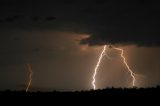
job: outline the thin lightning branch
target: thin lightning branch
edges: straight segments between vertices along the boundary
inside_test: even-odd
[[[109,60],[113,60],[112,59],[108,54],[107,51],[109,48],[109,46],[107,46],[107,50],[106,48],[104,55],[106,55],[106,56]]]
[[[105,45],[101,53],[96,66],[94,71],[93,78],[92,85],[95,91],[96,87],[96,84],[95,86],[96,81],[95,77],[96,77],[97,72],[102,59],[105,54],[106,49],[106,45]]]
[[[123,61],[125,65],[130,73],[131,76],[133,80],[132,81],[132,86],[135,86],[136,77],[134,76],[137,74],[133,73],[133,72],[130,68],[127,62],[126,63],[126,59],[124,55],[124,50],[120,48],[113,48],[119,51],[121,51],[121,56],[123,59]]]
[[[30,88],[32,81],[33,72],[30,64],[27,64],[28,69],[29,73],[29,80],[27,84],[26,91],[27,93],[29,89]]]

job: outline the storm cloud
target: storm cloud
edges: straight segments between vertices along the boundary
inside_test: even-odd
[[[159,40],[160,32],[160,4],[153,1],[135,0],[124,1],[120,0],[79,0],[22,0],[0,0],[0,71],[0,90],[7,89],[25,89],[28,76],[28,72],[26,69],[26,64],[28,63],[32,65],[34,74],[31,90],[42,90],[46,91],[51,90],[80,90],[84,89],[87,90],[92,89],[92,75],[100,53],[103,47],[97,45],[111,44],[114,45],[127,45],[123,47],[126,60],[131,69],[137,74],[144,75],[145,79],[137,76],[136,87],[142,87],[155,86],[160,84],[160,54],[160,38]],[[112,61],[104,58],[99,69],[100,70],[97,76],[97,88],[114,87],[130,87],[130,81],[133,80],[129,77],[119,52],[111,48],[107,53],[114,60]]]
[[[97,13],[93,19],[91,20],[95,20],[89,25],[93,25],[89,28],[93,28],[91,30],[90,37],[82,40],[80,44],[98,45],[109,44],[115,44],[126,45],[131,44],[139,46],[148,46],[146,47],[152,46],[150,47],[156,46],[160,46],[160,20],[159,22],[160,14],[160,9],[158,5],[158,3],[146,2],[134,2],[128,3],[130,2],[126,3],[120,3],[119,6],[117,2],[112,4],[113,8],[112,7],[106,8],[104,5],[104,8],[99,11],[98,12],[99,8],[95,10]]]
[[[160,46],[160,38],[159,40],[160,32],[160,10],[159,3],[148,1],[141,0],[127,1],[120,1],[116,0],[108,1],[96,1],[98,0],[90,1],[75,1],[71,0],[67,1],[62,0],[58,1],[54,1],[46,0],[44,3],[43,0],[36,1],[23,1],[17,0],[13,1],[1,1],[1,14],[0,14],[2,18],[0,19],[2,24],[0,26],[2,27],[6,26],[6,27],[10,27],[29,28],[38,27],[45,29],[58,29],[58,30],[89,34],[90,37],[81,41],[81,44],[97,45],[108,44],[117,44],[124,45],[133,44],[139,46],[148,46],[146,47]],[[11,25],[14,22],[20,20],[20,19],[24,21]],[[6,25],[3,21],[11,23]],[[24,16],[24,18],[18,17],[14,16]]]

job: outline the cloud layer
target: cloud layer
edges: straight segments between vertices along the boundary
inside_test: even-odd
[[[77,1],[69,0],[68,2],[60,1],[53,1],[47,0],[44,2],[43,0],[35,1],[25,1],[15,0],[15,2],[11,1],[6,2],[6,1],[1,2],[0,13],[1,18],[0,19],[0,26],[3,27],[5,26],[10,27],[28,28],[39,27],[46,29],[52,28],[53,29],[57,29],[63,31],[77,32],[90,34],[90,37],[81,41],[81,44],[97,45],[104,44],[119,44],[123,45],[132,44],[139,46],[145,46],[149,47],[156,46],[160,46],[160,38],[159,40],[160,32],[160,12],[159,3],[146,1],[143,0],[125,1],[124,2],[116,0],[110,1],[105,2],[96,0],[92,1]],[[16,21],[21,20],[20,23]],[[11,25],[7,23],[13,23]]]

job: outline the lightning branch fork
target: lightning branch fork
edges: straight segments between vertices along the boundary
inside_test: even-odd
[[[104,56],[106,55],[108,58],[109,59],[111,58],[107,55],[106,51],[107,52],[106,48],[112,48],[112,45],[111,47],[107,45],[104,45],[104,46],[99,57],[97,64],[96,64],[92,78],[92,85],[94,90],[96,90],[96,77],[98,70],[99,67]],[[134,73],[129,66],[124,55],[124,50],[120,48],[113,47],[113,49],[117,50],[121,52],[121,57],[123,60],[123,62],[127,69],[130,74],[130,75],[132,78],[132,86],[134,87],[135,86],[136,78],[135,76],[138,75]]]

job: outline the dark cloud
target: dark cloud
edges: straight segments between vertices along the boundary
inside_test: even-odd
[[[17,16],[19,15],[15,16],[7,17],[0,19],[0,22],[5,22],[3,23],[10,22],[8,23],[16,22],[21,20],[21,22],[28,22],[26,21],[33,22],[43,22],[52,21],[56,19],[56,17],[52,16],[47,16],[43,18],[39,16],[33,16],[29,17],[25,16],[21,17],[23,16]]]
[[[120,44],[124,45],[129,44],[134,44],[140,46],[160,46],[160,38],[159,40],[160,32],[160,8],[159,6],[160,4],[153,1],[140,0],[128,1],[111,0],[107,1],[96,0],[84,1],[75,1],[71,0],[67,1],[61,0],[60,1],[54,0],[56,1],[46,0],[44,3],[43,0],[35,1],[27,1],[29,2],[17,0],[11,4],[10,0],[8,2],[4,1],[3,5],[1,8],[0,15],[5,16],[12,15],[4,20],[11,23],[19,19],[12,16],[14,14],[20,14],[25,16],[23,22],[17,24],[6,26],[9,27],[14,26],[12,27],[18,26],[18,28],[27,28],[40,27],[46,29],[56,29],[64,31],[68,31],[80,33],[86,33],[91,35],[90,37],[81,41],[81,44],[97,45],[104,44]],[[3,27],[5,25],[0,25]],[[33,23],[38,22],[40,23]]]
[[[17,15],[16,15],[12,17],[13,19],[17,20],[23,18],[23,16]]]
[[[48,17],[45,19],[48,21],[52,21],[56,19],[56,17],[52,16]]]
[[[42,22],[52,21],[56,19],[56,17],[52,16],[48,16],[47,18],[47,16],[43,18],[41,17],[35,16],[31,19],[35,22],[42,21],[40,22],[44,21]]]
[[[145,34],[139,35],[141,34],[133,35],[131,34],[133,33],[129,33],[126,35],[121,34],[123,35],[121,35],[117,33],[118,34],[111,35],[113,34],[106,34],[106,35],[104,34],[92,35],[88,38],[81,40],[80,44],[81,43],[82,44],[95,45],[106,45],[104,44],[111,45],[133,45],[150,47],[157,46],[157,47],[160,46],[160,42],[159,35],[154,35],[154,33],[152,34],[153,33],[149,34]]]
[[[16,15],[12,16],[3,18],[0,19],[0,22],[10,22],[8,23],[13,22],[20,20],[21,18],[22,20],[22,16]]]
[[[21,38],[16,36],[15,38],[14,36],[14,39],[15,41],[19,41]]]
[[[12,22],[16,20],[12,17],[9,17],[4,20],[4,21],[8,22]]]
[[[40,18],[37,16],[35,16],[31,19],[35,22],[39,21]]]
[[[116,2],[114,6],[112,4],[113,8],[109,7],[108,9],[104,7],[96,9],[95,8],[89,9],[85,12],[92,13],[90,16],[94,16],[93,17],[89,19],[92,19],[87,21],[91,22],[87,25],[89,25],[89,32],[91,36],[88,38],[82,40],[80,44],[98,45],[111,44],[117,44],[124,45],[133,44],[139,46],[148,46],[146,47],[153,46],[160,46],[160,19],[159,21],[160,15],[160,9],[158,5],[158,3],[146,2],[134,2],[133,4],[129,3],[119,4],[119,6]],[[96,15],[93,14],[97,13]]]

